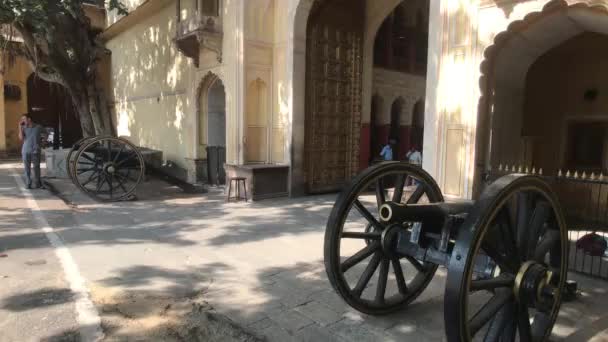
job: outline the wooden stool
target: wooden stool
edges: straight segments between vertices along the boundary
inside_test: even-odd
[[[246,178],[244,177],[231,177],[229,180],[229,184],[227,201],[234,199],[235,201],[239,201],[243,199],[247,202],[248,200],[247,195],[246,182]],[[234,197],[231,197],[232,187],[233,182],[235,184],[236,188]],[[244,191],[244,196],[246,197],[241,197],[240,185],[242,184]]]

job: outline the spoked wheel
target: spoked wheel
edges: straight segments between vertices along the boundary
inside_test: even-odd
[[[509,175],[501,178],[487,188],[461,228],[449,263],[445,297],[445,321],[447,337],[450,342],[472,341],[507,341],[536,342],[548,340],[559,311],[562,293],[567,275],[568,240],[566,226],[559,203],[547,183],[536,176]]]
[[[68,175],[73,182],[76,183],[74,176],[75,174],[74,169],[76,158],[77,153],[80,148],[88,141],[99,137],[84,137],[79,140],[73,145],[68,154],[66,158],[66,168]]]
[[[143,179],[145,172],[145,166],[143,157],[135,145],[124,139],[109,137],[99,137],[85,142],[76,155],[74,165],[74,176],[75,184],[83,191],[95,199],[102,201],[117,201],[126,199],[133,194],[137,186]]]
[[[379,220],[379,207],[388,201],[409,204],[442,202],[443,198],[440,190],[432,178],[422,169],[406,163],[388,162],[371,167],[355,178],[339,196],[334,206],[326,227],[324,250],[325,267],[331,284],[341,297],[352,307],[367,314],[386,314],[402,308],[419,296],[429,283],[437,269],[436,265],[419,261],[414,258],[397,255],[395,251],[396,244],[399,239],[408,239],[416,222],[412,221],[389,225]],[[416,185],[406,186],[407,179],[417,179]]]

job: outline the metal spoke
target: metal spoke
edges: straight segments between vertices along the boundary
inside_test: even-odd
[[[507,255],[515,256],[519,257],[519,253],[517,247],[516,240],[516,236],[514,232],[513,225],[510,217],[509,212],[508,206],[504,206],[500,211],[498,215],[498,220],[497,224],[501,234],[502,239],[504,248]]]
[[[342,263],[340,268],[343,273],[345,272],[368,257],[378,250],[380,246],[379,242],[374,242],[367,246],[347,259]]]
[[[84,173],[89,171],[94,170],[97,168],[95,167],[90,167],[92,168],[81,169],[77,169],[77,174],[80,175]]]
[[[381,237],[381,234],[376,232],[367,232],[369,233],[361,232],[342,232],[341,238],[356,239],[375,240],[379,241]]]
[[[124,148],[128,145],[123,143],[121,146],[121,147],[116,155],[113,160],[114,163],[116,163],[119,157],[124,150]]]
[[[382,254],[380,252],[376,252],[369,263],[359,279],[354,289],[353,290],[353,294],[357,297],[361,297],[363,291],[366,287],[376,270],[382,258]]]
[[[419,273],[424,273],[426,270],[422,264],[417,260],[413,257],[409,256],[405,256],[405,259],[409,261]]]
[[[124,187],[124,183],[117,177],[116,179],[117,179],[118,184],[125,193],[128,193],[128,190]]]
[[[122,165],[123,164],[127,161],[132,159],[132,158],[137,156],[136,152],[130,151],[126,158],[122,159],[121,161],[117,162],[115,166],[117,167]]]
[[[393,270],[395,274],[397,284],[399,291],[402,295],[406,295],[408,291],[408,290],[403,272],[399,259],[392,259],[392,262]]]
[[[517,316],[517,322],[519,333],[519,342],[531,342],[532,340],[530,320],[528,308],[523,302],[519,302]]]
[[[95,163],[97,162],[86,154],[86,151],[84,151],[79,155],[86,159],[94,163]]]
[[[105,176],[110,179],[108,179],[106,180],[109,186],[109,194],[111,199],[113,195],[113,181],[114,177],[111,173],[110,175]]]
[[[91,181],[96,180],[99,178],[99,173],[92,173],[87,180],[81,185],[84,187],[91,182]],[[98,177],[95,177],[96,176]]]
[[[385,195],[386,195],[384,186],[382,181],[382,177],[381,177],[376,180],[376,199],[378,207],[379,208],[384,204],[386,200]]]
[[[493,244],[486,238],[482,243],[482,248],[486,255],[487,255],[497,263],[502,269],[513,272],[517,271],[519,267],[517,261],[506,257],[502,255],[499,251],[497,246]]]
[[[541,232],[542,226],[546,223],[548,218],[550,214],[551,208],[548,202],[544,201],[539,201],[536,206],[532,215],[529,226],[528,230],[529,230],[527,242],[528,247],[527,251],[521,251],[526,253],[525,260],[533,256],[538,242],[539,236]]]
[[[403,193],[403,189],[407,178],[406,174],[399,174],[396,181],[393,194],[392,201],[396,203],[401,203],[401,201]]]
[[[513,295],[511,290],[496,291],[497,292],[473,317],[469,322],[469,328],[471,336],[475,336],[475,334],[493,318],[497,313],[500,310],[511,300]]]
[[[98,177],[98,184],[97,182],[96,192],[100,192],[101,189],[103,184],[106,180],[105,177]]]
[[[530,207],[529,202],[530,198],[529,193],[521,192],[516,194],[517,202],[517,221],[516,225],[517,239],[517,245],[519,249],[521,258],[524,259],[525,256],[524,253],[527,253],[527,238],[528,240],[527,228],[530,221]]]
[[[137,182],[137,179],[135,179],[131,178],[127,173],[127,175],[123,175],[118,172],[116,172],[115,175],[123,179],[132,181],[133,182]]]
[[[550,252],[552,248],[560,241],[560,231],[549,229],[551,230],[547,230],[541,241],[538,244],[534,253],[534,260],[541,263],[544,263],[546,254]]]
[[[380,265],[380,269],[378,277],[378,285],[377,283],[375,302],[378,303],[384,303],[384,298],[386,291],[390,261],[389,259],[383,259]]]
[[[375,227],[377,231],[382,231],[384,228],[368,210],[364,206],[358,199],[354,201],[354,205],[358,212],[371,224]]]
[[[423,184],[421,182],[416,188],[416,190],[415,190],[407,201],[406,204],[416,204],[421,199],[425,192],[425,188]]]
[[[507,274],[503,273],[497,277],[491,279],[479,280],[474,280],[471,282],[470,291],[472,292],[484,290],[494,290],[498,288],[507,287],[512,287],[514,283],[514,279],[512,275]]]
[[[515,309],[515,305],[512,300],[500,309],[495,317],[491,322],[483,341],[486,342],[497,342],[501,341],[501,337],[505,338],[504,337],[505,329],[510,325]]]
[[[112,160],[111,155],[111,140],[108,140],[107,143],[107,161],[110,162]]]

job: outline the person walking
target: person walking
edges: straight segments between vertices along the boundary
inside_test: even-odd
[[[387,142],[381,151],[380,155],[383,159],[385,161],[389,161],[393,160],[393,153],[392,149],[391,144],[390,142]]]
[[[34,172],[34,176],[36,183],[36,188],[42,188],[43,186],[41,181],[40,168],[41,149],[40,144],[41,136],[43,132],[43,127],[34,122],[29,114],[23,114],[19,123],[19,139],[22,143],[22,158],[24,165],[27,189],[32,189],[32,184],[31,169],[33,163]]]

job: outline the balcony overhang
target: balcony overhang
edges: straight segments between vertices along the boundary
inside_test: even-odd
[[[222,59],[222,48],[223,34],[219,28],[217,17],[203,16],[198,16],[190,20],[186,20],[179,23],[176,37],[174,40],[179,51],[189,58],[193,60],[195,65],[199,67],[199,57],[202,50],[210,51],[216,54],[217,61],[221,63]]]

